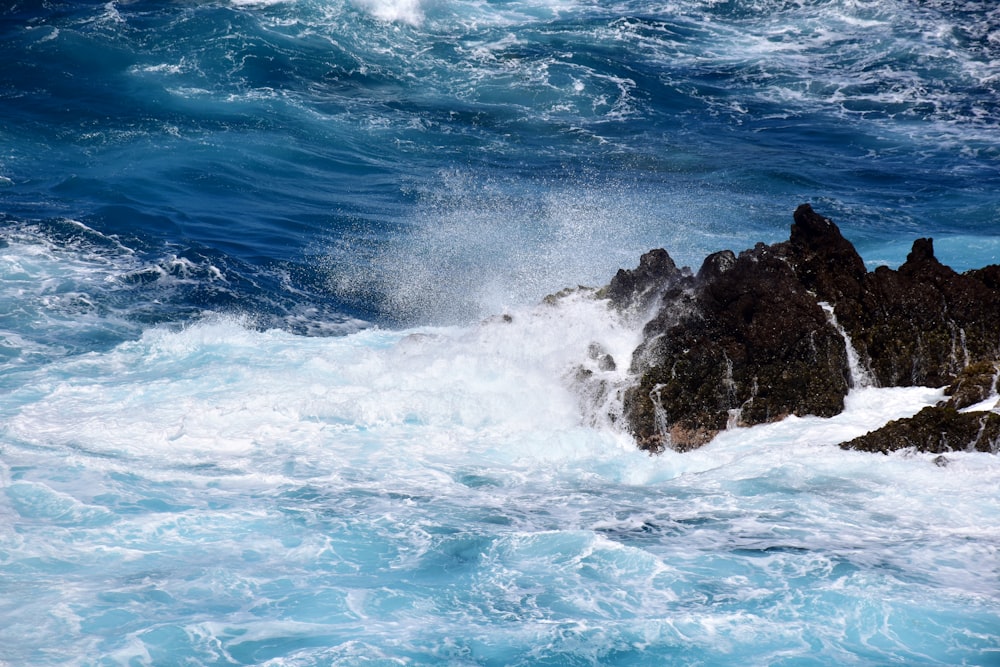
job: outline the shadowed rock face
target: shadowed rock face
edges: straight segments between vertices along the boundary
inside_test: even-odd
[[[727,426],[767,423],[792,414],[831,416],[841,411],[852,380],[847,344],[848,337],[874,381],[883,386],[949,385],[969,363],[1000,359],[1000,266],[958,274],[935,259],[931,239],[917,239],[905,264],[895,271],[884,267],[868,273],[860,256],[834,223],[804,205],[796,209],[789,241],[769,246],[761,244],[738,255],[726,250],[709,256],[695,276],[677,269],[665,250],[645,254],[637,270],[620,271],[604,293],[618,309],[654,307],[656,313],[644,328],[644,340],[634,354],[630,369],[637,381],[624,392],[624,417],[640,448],[656,452],[669,447],[682,452],[702,445]],[[840,330],[822,304],[832,311]]]
[[[640,447],[654,452],[668,447],[682,451],[700,446],[729,424],[748,425],[772,421],[793,414],[834,415],[843,409],[843,400],[848,388],[847,363],[843,341],[812,294],[799,281],[786,259],[768,246],[760,245],[737,256],[724,252],[709,256],[696,277],[681,281],[663,295],[658,313],[645,327],[644,341],[633,357],[632,371],[639,376],[639,383],[625,393],[625,414]]]
[[[1000,342],[1000,291],[980,279],[986,270],[958,274],[935,259],[930,239],[918,239],[905,263],[895,272],[881,266],[866,277],[860,315],[851,330],[855,343],[871,359],[871,367],[882,386],[941,386],[949,384],[965,366],[977,361],[997,359]]]

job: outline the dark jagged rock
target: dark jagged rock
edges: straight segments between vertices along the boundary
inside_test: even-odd
[[[857,300],[863,289],[862,284],[867,272],[863,260],[849,241],[843,237],[837,225],[830,220],[814,212],[807,203],[797,208],[794,214],[790,237],[785,252],[799,279],[806,288],[816,293],[820,299],[831,303],[847,305]]]
[[[983,402],[991,397],[997,395],[998,374],[1000,374],[1000,362],[988,362],[984,361],[967,366],[944,392],[950,397],[947,403],[956,409],[960,410]]]
[[[862,301],[862,315],[853,327],[847,327],[859,351],[870,359],[872,370],[881,385],[888,386],[942,386],[951,382],[964,367],[975,361],[996,359],[1000,350],[1000,290],[984,282],[979,276],[991,274],[988,270],[959,274],[936,260],[931,239],[918,239],[904,264],[896,272],[882,266],[867,276]]]
[[[641,256],[639,266],[633,270],[620,269],[603,294],[618,308],[623,310],[627,308],[644,309],[658,293],[681,278],[683,274],[665,249],[654,249]]]
[[[977,280],[983,283],[988,288],[995,291],[1000,291],[1000,265],[991,265],[983,268],[971,270],[963,274]]]
[[[792,414],[834,415],[841,411],[848,388],[847,363],[844,342],[815,298],[799,281],[790,262],[773,248],[761,244],[737,257],[727,251],[709,256],[695,278],[682,281],[664,294],[658,314],[646,325],[643,343],[634,355],[632,371],[640,377],[637,385],[625,392],[624,412],[641,448],[657,452],[669,447],[682,452],[703,445],[727,425],[752,425],[776,420]]]
[[[617,309],[655,307],[629,368],[636,381],[623,394],[623,416],[640,447],[654,452],[669,448],[683,451],[703,445],[723,428],[772,422],[791,414],[829,416],[839,413],[852,380],[848,362],[846,333],[878,385],[947,386],[972,362],[1000,359],[1000,266],[958,274],[935,259],[932,239],[917,239],[905,263],[896,271],[883,266],[869,273],[859,255],[833,222],[803,204],[796,210],[789,240],[769,246],[761,244],[738,255],[724,250],[708,257],[696,275],[679,270],[664,250],[645,254],[636,270],[619,272],[603,292]],[[952,419],[956,425],[967,421],[965,416]],[[840,330],[823,306],[832,311]]]
[[[841,444],[841,448],[871,452],[885,453],[906,449],[914,449],[921,452],[938,453],[953,451],[975,451],[997,453],[1000,448],[1000,414],[993,412],[960,412],[950,405],[926,407],[913,417],[891,421],[883,427],[853,440]]]

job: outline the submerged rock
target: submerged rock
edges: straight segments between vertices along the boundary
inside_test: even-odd
[[[669,448],[684,452],[705,444],[724,428],[770,422],[792,415],[832,416],[843,410],[846,393],[859,378],[884,386],[942,386],[953,382],[970,363],[1000,359],[1000,266],[958,274],[934,258],[932,239],[917,239],[905,263],[896,271],[883,266],[868,273],[861,257],[833,222],[803,205],[796,210],[789,240],[773,245],[760,244],[738,255],[726,250],[708,256],[695,276],[679,269],[664,249],[644,254],[637,269],[619,271],[608,287],[600,291],[618,310],[654,309],[629,368],[634,381],[623,393],[623,416],[639,447],[654,452]],[[976,397],[984,392],[982,374],[964,380],[956,391]],[[940,418],[958,429],[969,418],[947,415]]]

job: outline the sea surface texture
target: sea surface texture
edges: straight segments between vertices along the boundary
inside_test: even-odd
[[[644,455],[613,419],[621,406],[575,392],[574,379],[596,342],[617,360],[607,382],[624,384],[643,321],[614,315],[583,292],[546,306],[544,296],[577,285],[600,286],[655,246],[696,269],[707,253],[786,239],[793,209],[803,201],[837,222],[871,267],[899,265],[916,237],[933,237],[939,259],[959,270],[1000,262],[1000,7],[992,0],[215,0],[105,1],[14,0],[0,5],[0,666],[642,665],[739,666],[1000,665],[1000,458],[978,453],[873,455],[842,451],[835,445],[941,399],[941,389],[863,388],[851,394],[844,414],[728,431],[692,454]]]

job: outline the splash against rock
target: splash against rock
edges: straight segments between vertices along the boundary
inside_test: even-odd
[[[935,259],[932,238],[917,239],[905,263],[897,271],[882,266],[868,273],[861,257],[835,224],[804,204],[796,210],[789,240],[775,245],[760,244],[737,255],[727,250],[710,255],[696,274],[678,269],[664,249],[645,254],[636,270],[621,270],[601,293],[618,310],[654,308],[629,367],[635,382],[623,392],[625,422],[640,448],[657,453],[669,448],[682,452],[704,445],[725,428],[774,422],[790,415],[832,416],[841,412],[857,375],[851,364],[862,364],[865,377],[879,386],[945,386],[958,379],[966,367],[1000,359],[1000,266],[994,265],[960,274]],[[929,436],[890,440],[875,435],[878,446],[863,446],[853,441],[844,445],[878,452],[903,446],[936,451],[970,446],[959,436],[947,447]],[[926,420],[930,428],[953,423],[939,416]],[[930,409],[958,411],[953,404]],[[989,451],[996,446],[972,445]]]

